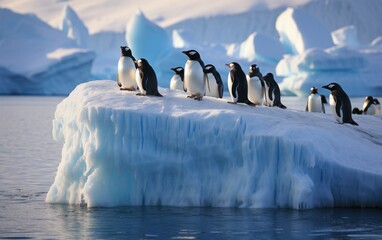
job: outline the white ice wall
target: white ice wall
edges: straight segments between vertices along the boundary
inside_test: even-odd
[[[138,97],[134,92],[120,91],[114,81],[93,81],[79,86],[57,106],[53,127],[53,137],[63,143],[62,157],[55,180],[47,195],[46,201],[52,203],[85,204],[89,207],[100,206],[141,205],[248,207],[263,208],[267,207],[302,208],[345,206],[382,207],[382,190],[382,135],[381,118],[370,116],[355,116],[359,126],[337,124],[332,116],[274,108],[227,104],[226,100],[206,97],[201,102],[186,98],[186,94],[181,91],[159,90],[165,97]]]

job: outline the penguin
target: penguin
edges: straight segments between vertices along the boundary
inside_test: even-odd
[[[118,62],[118,64],[117,83],[121,90],[135,91],[137,86],[136,87],[135,74],[137,66],[135,62],[136,60],[133,56],[130,48],[126,46],[120,46],[121,51],[121,55]]]
[[[136,76],[136,82],[138,86],[140,91],[141,92],[136,95],[142,95],[140,96],[149,95],[161,97],[163,96],[158,92],[158,88],[157,79],[154,69],[151,66],[146,59],[142,58],[136,61],[137,65]]]
[[[376,115],[377,113],[377,109],[374,103],[374,100],[372,96],[367,96],[363,105],[362,112],[365,115]]]
[[[358,125],[352,118],[351,104],[350,100],[348,96],[339,84],[335,83],[330,83],[330,84],[321,87],[330,90],[331,92],[329,96],[329,103],[331,107],[331,111],[336,120],[341,124],[345,123],[349,123],[353,125]]]
[[[182,67],[178,67],[174,68],[171,68],[172,71],[174,71],[174,74],[172,78],[171,77],[170,85],[170,89],[173,90],[184,90],[184,83],[183,85],[184,77],[184,68]]]
[[[262,75],[259,68],[256,64],[254,64],[250,66],[248,74],[246,75],[248,88],[248,99],[252,104],[256,105],[260,105],[263,103],[265,88],[265,86]]]
[[[250,103],[248,99],[248,88],[247,83],[246,76],[241,67],[237,62],[232,62],[228,64],[225,65],[230,68],[230,71],[228,75],[228,89],[231,97],[231,101],[227,103],[231,103],[235,104],[239,102],[239,103],[243,103],[250,104]]]
[[[222,98],[223,96],[224,86],[221,77],[219,73],[216,69],[214,65],[210,64],[206,64],[208,65],[205,65],[205,71],[208,81],[207,83],[206,81],[205,91],[205,95],[218,98]]]
[[[287,108],[281,102],[281,93],[278,85],[274,78],[273,74],[272,73],[268,73],[263,77],[264,83],[265,81],[267,92],[266,90],[267,104],[269,106],[276,106],[281,108],[283,109]]]
[[[308,100],[306,106],[305,111],[312,112],[316,112],[325,113],[325,109],[324,104],[322,100],[322,95],[318,94],[318,90],[317,87],[312,87],[310,91],[310,95],[308,96]]]
[[[378,99],[374,98],[373,101],[373,102],[376,107],[376,115],[380,115],[381,113],[381,105]]]
[[[184,72],[184,89],[190,94],[187,98],[193,98],[200,101],[205,94],[205,86],[207,79],[206,80],[205,67],[204,62],[202,61],[199,53],[195,50],[189,50],[187,51],[182,51],[188,58],[185,65]]]

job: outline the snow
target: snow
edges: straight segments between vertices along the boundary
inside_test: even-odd
[[[326,207],[382,207],[382,133],[381,116],[358,115],[353,118],[361,125],[337,124],[331,114],[311,113],[298,110],[227,104],[227,99],[204,97],[202,101],[187,99],[185,92],[159,88],[164,98],[136,96],[135,92],[120,91],[115,81],[103,80],[81,84],[57,106],[52,132],[55,139],[63,143],[62,157],[55,180],[46,197],[48,203],[82,204],[88,207],[105,206],[140,205],[201,206],[266,208],[273,207],[300,209]]]
[[[280,41],[282,42],[289,53],[300,54],[310,48],[327,48],[333,46],[333,44],[329,30],[321,20],[300,9],[287,8],[284,12],[280,14],[276,21],[276,29],[280,36]]]
[[[91,65],[96,55],[92,51],[84,49],[80,49],[76,46],[75,42],[69,39],[60,31],[51,27],[33,15],[23,15],[15,13],[7,9],[0,8],[0,16],[1,20],[0,29],[0,70],[0,77],[2,81],[0,88],[0,94],[67,94],[74,89],[77,84],[91,79]]]

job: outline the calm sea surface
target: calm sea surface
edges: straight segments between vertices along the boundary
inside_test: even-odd
[[[63,98],[59,97],[0,97],[0,239],[103,239],[107,238],[148,239],[325,239],[329,238],[344,239],[382,239],[382,209],[323,209],[302,211],[279,209],[251,209],[150,207],[85,208],[80,206],[54,205],[45,203],[44,199],[54,179],[61,155],[61,144],[53,141],[51,133],[55,107]],[[293,98],[285,98],[284,103],[289,108],[303,109],[306,101]],[[356,105],[362,106],[362,99],[356,99]]]

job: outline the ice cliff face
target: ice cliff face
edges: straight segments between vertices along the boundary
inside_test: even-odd
[[[381,118],[372,116],[355,116],[359,126],[337,124],[330,115],[293,111],[274,108],[227,104],[226,100],[206,97],[200,102],[187,99],[185,92],[160,89],[164,98],[136,96],[134,92],[120,91],[114,81],[94,81],[80,85],[64,100],[57,107],[53,127],[53,138],[63,143],[62,157],[55,180],[47,195],[46,201],[52,203],[85,204],[89,207],[100,206],[144,205],[244,207],[262,208],[275,207],[300,209],[305,208],[358,206],[367,207],[382,207],[382,135]]]

